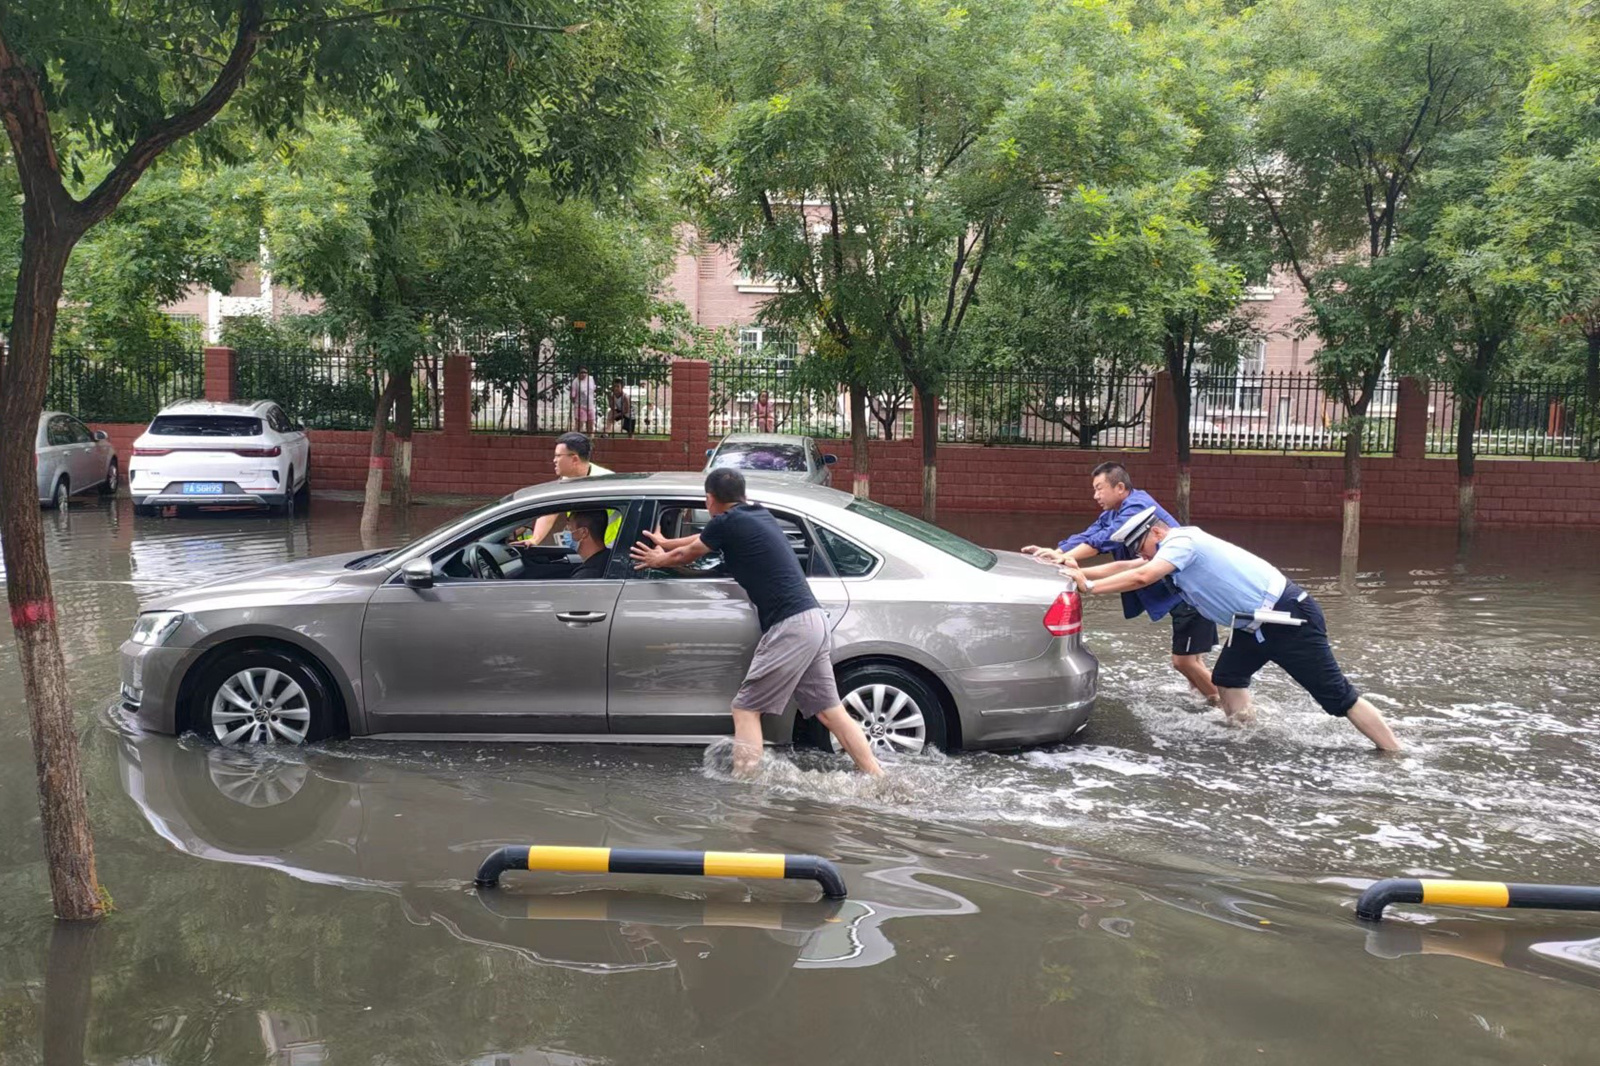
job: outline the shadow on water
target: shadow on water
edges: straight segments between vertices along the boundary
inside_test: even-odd
[[[1352,919],[1353,897],[1367,878],[1411,874],[1596,881],[1600,689],[1595,538],[1483,531],[1462,557],[1450,530],[1369,530],[1354,579],[1340,580],[1337,527],[1221,524],[1214,531],[1260,551],[1320,598],[1345,668],[1396,723],[1409,752],[1383,760],[1271,671],[1258,684],[1264,722],[1252,731],[1224,730],[1167,668],[1164,632],[1098,601],[1087,605],[1085,634],[1102,663],[1101,704],[1079,742],[1038,752],[900,761],[886,785],[849,775],[822,753],[775,754],[755,782],[733,781],[699,750],[346,742],[300,751],[239,752],[131,731],[103,710],[116,687],[116,652],[144,599],[211,578],[359,546],[359,504],[317,500],[309,518],[134,519],[126,504],[78,508],[45,521],[85,755],[102,875],[120,910],[91,932],[49,920],[24,716],[0,722],[0,969],[0,1063],[463,1063],[520,1066],[608,1062],[908,1063],[1350,1061],[1353,1057],[1506,1063],[1588,1061],[1600,1035],[1600,919],[1399,909],[1377,927]],[[469,886],[479,860],[506,842],[824,854],[841,866],[851,898],[828,905],[808,883],[521,873],[486,894]],[[951,524],[995,547],[1052,541],[1078,519],[958,517]],[[0,698],[15,708],[21,696],[8,646],[0,646]],[[418,532],[465,508],[418,511],[409,524]]]

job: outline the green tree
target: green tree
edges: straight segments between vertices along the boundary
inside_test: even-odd
[[[595,15],[594,36],[611,37],[605,4],[581,7],[508,0],[393,8],[364,0],[239,0],[180,6],[154,0],[38,0],[0,9],[0,103],[21,195],[22,241],[8,341],[0,371],[0,519],[10,603],[38,763],[42,819],[56,912],[64,918],[96,918],[105,907],[99,888],[39,516],[31,485],[32,433],[49,379],[49,360],[68,258],[84,236],[113,212],[162,154],[191,135],[204,147],[218,147],[206,127],[237,96],[242,118],[270,130],[293,124],[312,91],[332,93],[354,106],[404,101],[411,110],[390,109],[397,124],[427,119],[439,158],[470,136],[497,133],[494,169],[481,174],[482,183],[520,187],[524,176],[553,166],[576,175],[622,151],[616,138],[576,136],[588,119],[617,109],[628,80],[600,73],[573,58],[567,45],[580,35],[545,22],[550,10]],[[529,66],[558,74],[541,137],[496,128],[501,111],[460,106]],[[91,152],[109,167],[91,186],[84,177]],[[463,151],[454,157],[462,168],[481,167],[483,154]],[[617,92],[584,94],[581,86],[602,81]]]
[[[815,323],[839,351],[891,351],[918,394],[917,418],[923,432],[923,515],[936,514],[939,391],[957,356],[985,272],[1015,234],[1025,231],[1053,199],[1081,184],[1113,183],[1170,159],[1183,128],[1155,104],[1140,71],[1130,27],[1107,5],[1040,5],[1014,0],[971,8],[874,0],[842,5],[819,0],[760,0],[705,8],[702,24],[714,32],[726,115],[710,136],[702,185],[708,237],[739,248],[748,271],[781,280],[793,290],[772,301],[767,313],[804,329]]]
[[[1508,0],[1276,0],[1255,10],[1249,22],[1256,81],[1254,156],[1242,172],[1275,245],[1275,255],[1303,287],[1309,308],[1305,327],[1321,338],[1317,369],[1345,410],[1343,557],[1352,561],[1359,552],[1362,428],[1388,361],[1405,343],[1408,304],[1428,278],[1417,250],[1408,246],[1417,199],[1442,146],[1455,134],[1501,121],[1530,69],[1545,9],[1540,5]]]

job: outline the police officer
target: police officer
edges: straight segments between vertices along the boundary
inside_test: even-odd
[[[1133,558],[1085,570],[1070,561],[1062,568],[1088,593],[1099,594],[1137,590],[1168,578],[1201,614],[1233,632],[1211,671],[1229,724],[1246,724],[1254,718],[1247,689],[1254,674],[1270,661],[1279,665],[1331,715],[1345,717],[1380,750],[1394,751],[1401,747],[1379,712],[1358,693],[1337,664],[1328,641],[1323,612],[1313,598],[1264,559],[1195,527],[1174,527],[1149,506],[1112,533]]]
[[[1060,542],[1056,550],[1029,545],[1022,552],[1060,564],[1070,560],[1080,563],[1107,552],[1119,561],[1131,558],[1122,545],[1113,541],[1111,534],[1130,518],[1148,508],[1154,508],[1156,515],[1171,527],[1179,524],[1146,492],[1134,489],[1127,468],[1115,462],[1104,462],[1091,471],[1092,494],[1102,513],[1087,529]],[[1161,581],[1121,596],[1125,618],[1133,618],[1144,612],[1154,622],[1169,616],[1172,624],[1171,659],[1172,667],[1214,706],[1219,696],[1203,657],[1218,643],[1217,627],[1182,599],[1169,581]]]

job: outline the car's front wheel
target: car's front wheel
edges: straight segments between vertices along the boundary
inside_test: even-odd
[[[335,715],[334,703],[322,676],[299,657],[270,646],[229,651],[207,666],[195,690],[190,722],[195,731],[226,746],[245,744],[302,744],[320,740],[332,734]]]
[[[64,510],[68,507],[71,493],[67,477],[58,478],[46,507],[55,510]]]
[[[868,663],[843,668],[838,675],[838,686],[845,711],[861,726],[876,755],[917,755],[931,748],[946,749],[948,745],[944,704],[926,681],[909,669],[890,663]],[[837,752],[842,750],[837,739],[820,722],[813,720],[809,723],[814,741]]]

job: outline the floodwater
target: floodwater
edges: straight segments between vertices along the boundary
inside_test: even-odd
[[[1425,876],[1600,883],[1599,535],[1490,532],[1462,551],[1449,531],[1367,528],[1360,572],[1339,575],[1335,527],[1229,523],[1210,528],[1267,555],[1323,602],[1341,663],[1393,723],[1407,751],[1380,757],[1270,668],[1258,683],[1261,724],[1233,731],[1189,696],[1167,664],[1166,628],[1123,619],[1114,598],[1090,602],[1084,631],[1102,663],[1101,700],[1090,727],[1071,744],[1043,751],[901,761],[884,785],[845,775],[819,753],[780,754],[755,783],[729,780],[715,754],[686,749],[341,742],[301,752],[244,753],[127,731],[108,709],[117,688],[116,652],[143,599],[209,577],[359,546],[356,504],[318,499],[307,518],[134,519],[126,500],[44,515],[84,751],[101,877],[118,911],[92,930],[56,926],[49,915],[27,730],[8,628],[0,658],[0,1064],[222,1064],[933,1063],[1591,1063],[1600,1044],[1600,915],[1393,909],[1389,921],[1367,926],[1352,916],[1358,889],[1379,876]],[[509,874],[498,892],[475,893],[469,879],[489,850],[510,842],[820,853],[837,861],[851,890],[843,905],[821,904],[807,883]],[[947,524],[992,547],[1051,541],[1086,518],[955,516]],[[415,533],[464,508],[418,508]]]

